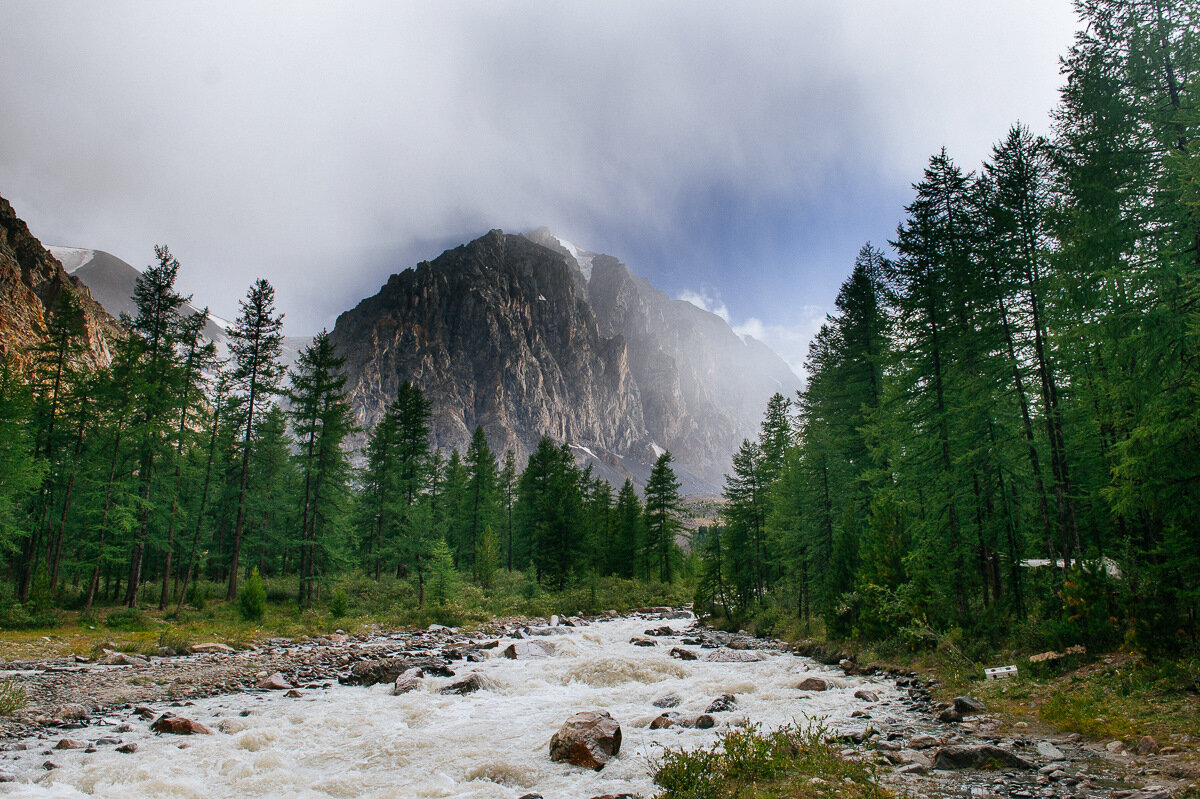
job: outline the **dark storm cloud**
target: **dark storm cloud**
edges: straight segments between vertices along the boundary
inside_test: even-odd
[[[376,288],[387,274],[496,226],[515,231],[544,224],[587,248],[611,252],[673,294],[704,289],[727,304],[734,322],[798,333],[824,312],[862,241],[889,237],[927,156],[944,144],[969,167],[1019,118],[1043,129],[1058,83],[1056,58],[1068,46],[1073,25],[1067,0],[975,4],[948,1],[906,3],[287,3],[6,3],[0,46],[6,78],[0,85],[0,189],[44,242],[106,249],[140,266],[151,260],[153,243],[168,242],[185,266],[180,280],[219,313],[231,314],[250,279],[262,273],[275,283],[292,332],[312,331]]]

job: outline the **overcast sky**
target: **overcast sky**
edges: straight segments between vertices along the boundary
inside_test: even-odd
[[[233,317],[250,281],[262,275],[274,282],[289,334],[313,333],[377,289],[389,275],[495,228],[517,233],[542,225],[585,248],[614,255],[667,292],[719,310],[738,328],[762,336],[796,367],[862,243],[887,244],[929,156],[944,145],[961,165],[974,169],[1016,120],[1045,133],[1075,23],[1069,0],[818,2],[513,2],[115,3],[0,0],[0,190],[44,243],[106,250],[140,267],[152,261],[154,244],[167,243],[182,263],[181,286],[221,315]]]

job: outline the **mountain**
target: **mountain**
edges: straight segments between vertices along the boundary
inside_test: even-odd
[[[494,451],[512,450],[521,464],[543,435],[571,445],[581,463],[591,463],[598,475],[618,484],[627,476],[643,484],[655,457],[670,449],[686,494],[717,492],[741,439],[754,436],[771,393],[791,394],[800,383],[784,362],[761,342],[738,336],[720,317],[664,294],[613,257],[583,250],[542,228],[523,237],[496,231],[391,277],[377,294],[339,316],[330,336],[345,358],[349,393],[358,421],[366,429],[373,425],[405,379],[420,386],[433,405],[433,433],[436,447],[465,449],[475,426],[482,425]]]
[[[51,246],[47,249],[60,261],[68,274],[78,279],[90,289],[93,297],[113,316],[119,318],[121,314],[134,315],[137,310],[132,297],[137,279],[142,272],[122,259],[100,250],[58,246]],[[228,329],[231,323],[209,311],[203,335],[217,344],[219,354],[228,356]],[[295,363],[301,349],[311,343],[311,336],[284,336],[282,359],[287,367]],[[193,301],[184,305],[183,313],[188,314],[200,313]]]
[[[92,365],[106,364],[111,360],[110,343],[123,334],[114,318],[96,301],[86,285],[76,277],[69,275],[63,267],[29,230],[25,222],[18,217],[8,201],[0,196],[0,352],[12,353],[22,360],[26,351],[44,337],[46,315],[62,294],[69,293],[77,299],[83,312],[88,349],[84,359]]]
[[[55,246],[51,246],[47,249],[62,263],[65,270],[88,286],[94,298],[111,314],[118,319],[121,314],[135,316],[136,308],[132,297],[137,279],[142,272],[122,259],[100,250]],[[209,313],[204,333],[209,338],[222,344],[225,339],[225,329],[230,323]],[[183,310],[185,314],[198,313],[199,309],[188,303]]]

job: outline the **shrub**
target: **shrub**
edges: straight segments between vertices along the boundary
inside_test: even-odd
[[[27,702],[27,696],[24,688],[11,678],[0,681],[0,716],[7,716],[23,708]]]
[[[332,592],[329,603],[329,611],[332,618],[339,619],[343,617],[347,614],[349,607],[349,601],[348,596],[344,588],[340,586]]]
[[[238,595],[238,610],[243,619],[247,621],[258,621],[262,619],[265,613],[266,605],[266,589],[256,566],[250,576],[243,585]]]
[[[210,584],[206,582],[194,581],[189,586],[187,593],[186,602],[200,611],[204,610],[210,597]]]
[[[149,630],[150,621],[141,609],[124,607],[111,612],[106,617],[104,623],[109,628],[133,632]]]
[[[654,782],[663,788],[660,799],[731,799],[744,796],[783,796],[807,799],[832,795],[858,799],[882,799],[893,795],[877,785],[871,768],[865,764],[850,762],[841,758],[837,747],[827,742],[824,729],[817,725],[804,729],[790,726],[765,734],[755,726],[738,726],[725,733],[713,748],[688,751],[669,749],[655,766]],[[829,783],[838,784],[837,793],[828,793]]]

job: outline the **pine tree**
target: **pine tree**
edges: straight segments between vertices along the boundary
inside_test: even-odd
[[[26,534],[30,520],[26,510],[33,495],[42,481],[46,468],[45,461],[35,458],[32,434],[33,398],[10,355],[3,353],[0,357],[0,554],[6,557],[17,551],[17,542]]]
[[[496,460],[488,445],[482,426],[477,426],[467,450],[465,463],[468,474],[468,483],[466,501],[470,507],[466,509],[465,537],[460,546],[460,565],[465,561],[473,566],[479,537],[484,528],[498,522],[500,515],[499,478]]]
[[[321,330],[301,353],[291,377],[289,416],[298,442],[297,464],[300,474],[301,494],[300,581],[298,601],[304,607],[316,599],[315,581],[319,573],[318,559],[330,545],[329,538],[339,526],[347,506],[350,467],[342,444],[353,429],[349,403],[345,395],[346,376],[340,371],[345,362],[337,353],[326,332]]]
[[[645,526],[644,512],[632,481],[627,477],[618,494],[614,513],[615,519],[614,543],[610,551],[608,572],[624,578],[639,577],[643,575]]]
[[[254,427],[257,416],[271,397],[279,393],[283,370],[279,362],[282,340],[282,315],[276,313],[274,305],[274,289],[266,279],[259,279],[250,287],[246,299],[240,302],[240,314],[230,330],[230,349],[236,363],[230,378],[240,402],[239,412],[243,431],[240,446],[240,466],[237,470],[236,516],[229,570],[227,599],[231,601],[236,597],[245,517],[247,488]]]
[[[672,583],[675,575],[674,562],[677,557],[678,548],[675,542],[676,536],[682,528],[679,518],[682,508],[679,490],[681,486],[671,467],[672,457],[669,452],[665,452],[657,458],[650,474],[645,490],[645,523],[647,539],[647,552],[650,569],[663,582]]]

